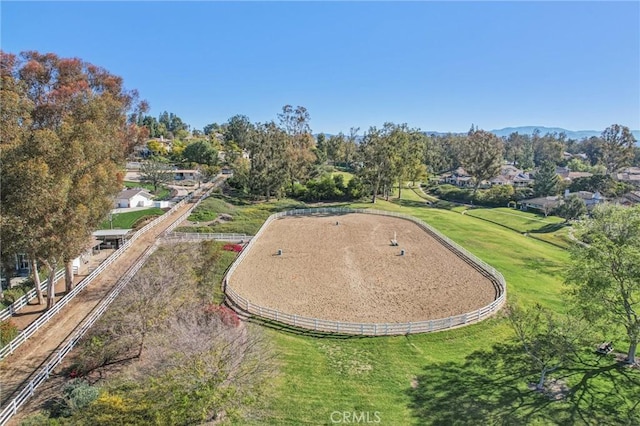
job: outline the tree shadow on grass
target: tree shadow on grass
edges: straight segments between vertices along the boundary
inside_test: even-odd
[[[539,228],[530,230],[529,233],[551,233],[563,228],[568,225],[565,223],[557,223],[555,224],[547,224]]]
[[[639,373],[614,363],[604,365],[582,363],[574,365],[571,369],[557,370],[551,377],[574,386],[565,394],[563,399],[555,400],[548,395],[530,389],[527,384],[537,381],[537,372],[531,369],[520,347],[514,344],[496,344],[489,350],[473,352],[463,363],[449,362],[427,366],[422,374],[416,378],[407,392],[411,400],[410,407],[417,424],[445,425],[514,424],[640,424],[640,407],[637,400]]]

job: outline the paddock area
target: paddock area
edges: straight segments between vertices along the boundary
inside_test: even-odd
[[[239,295],[257,305],[290,314],[332,321],[370,323],[403,323],[443,318],[474,311],[490,304],[498,297],[498,292],[493,282],[474,265],[440,242],[417,224],[407,219],[370,214],[348,213],[344,214],[318,214],[280,217],[269,223],[238,265],[227,283]],[[395,236],[398,246],[391,245]]]

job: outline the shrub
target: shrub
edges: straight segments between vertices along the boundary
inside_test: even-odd
[[[205,312],[212,315],[216,316],[220,319],[222,323],[228,326],[234,327],[238,327],[240,324],[240,320],[236,312],[230,308],[226,306],[220,305],[210,304],[205,307]]]
[[[77,411],[85,408],[98,398],[99,394],[99,388],[92,386],[85,381],[80,379],[74,379],[65,384],[62,390],[62,396],[54,401],[51,413],[53,417],[70,417]]]
[[[471,200],[472,194],[472,190],[460,188],[450,184],[444,184],[434,188],[433,191],[439,198],[450,201],[467,202]]]
[[[4,346],[11,342],[19,333],[18,328],[10,321],[12,320],[7,320],[0,323],[0,347]]]
[[[27,279],[22,283],[17,286],[14,286],[10,289],[4,291],[3,294],[4,295],[3,304],[7,306],[11,305],[13,303],[18,299],[28,293],[33,287],[33,282],[31,279]]]
[[[223,246],[223,250],[230,251],[239,252],[242,250],[242,246],[238,244],[234,244],[228,243]]]
[[[479,201],[483,203],[488,205],[499,206],[505,206],[510,201],[511,201],[515,193],[513,186],[509,185],[495,185],[487,190],[479,193],[478,194]]]
[[[59,420],[50,418],[46,412],[40,411],[27,417],[21,421],[20,426],[56,426],[61,424]]]

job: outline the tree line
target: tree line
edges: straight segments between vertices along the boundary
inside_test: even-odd
[[[277,120],[266,123],[252,123],[245,115],[235,115],[222,125],[214,124],[207,126],[210,139],[218,139],[225,156],[225,163],[233,167],[236,176],[229,182],[241,192],[254,197],[292,196],[299,198],[313,192],[305,185],[310,182],[312,188],[317,188],[321,180],[328,189],[327,194],[337,193],[345,195],[345,191],[332,191],[326,177],[327,165],[342,167],[356,174],[353,195],[370,194],[373,203],[379,195],[388,198],[393,188],[397,188],[400,196],[402,182],[424,180],[428,174],[438,174],[461,167],[473,178],[471,199],[475,199],[478,189],[482,182],[499,175],[502,165],[507,162],[527,171],[536,170],[536,185],[532,192],[539,195],[555,195],[560,189],[555,166],[564,166],[573,171],[589,171],[600,176],[612,176],[623,167],[640,164],[640,151],[633,136],[627,127],[615,124],[606,129],[601,136],[578,141],[567,139],[564,134],[550,133],[542,136],[537,130],[531,136],[514,133],[502,139],[473,125],[467,134],[429,135],[417,128],[412,128],[405,124],[386,123],[380,128],[372,126],[362,136],[358,135],[359,128],[352,128],[348,136],[342,133],[328,136],[322,133],[314,137],[311,132],[309,112],[303,107],[286,105]],[[580,190],[604,186],[601,178],[579,181]],[[609,189],[616,184],[612,177],[605,181]],[[566,153],[584,155],[567,158]]]

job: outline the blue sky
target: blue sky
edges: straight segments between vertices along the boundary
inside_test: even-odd
[[[150,103],[152,116],[165,110],[173,112],[196,129],[213,122],[223,123],[234,114],[245,114],[253,121],[271,121],[285,104],[306,106],[310,113],[313,132],[336,133],[354,127],[366,128],[389,121],[435,131],[467,131],[472,123],[485,129],[525,125],[561,127],[571,130],[601,130],[614,122],[640,129],[640,2],[349,2],[90,2],[1,2],[1,48],[12,53],[28,50],[52,52],[64,57],[79,57],[123,77],[128,88],[135,89]]]

